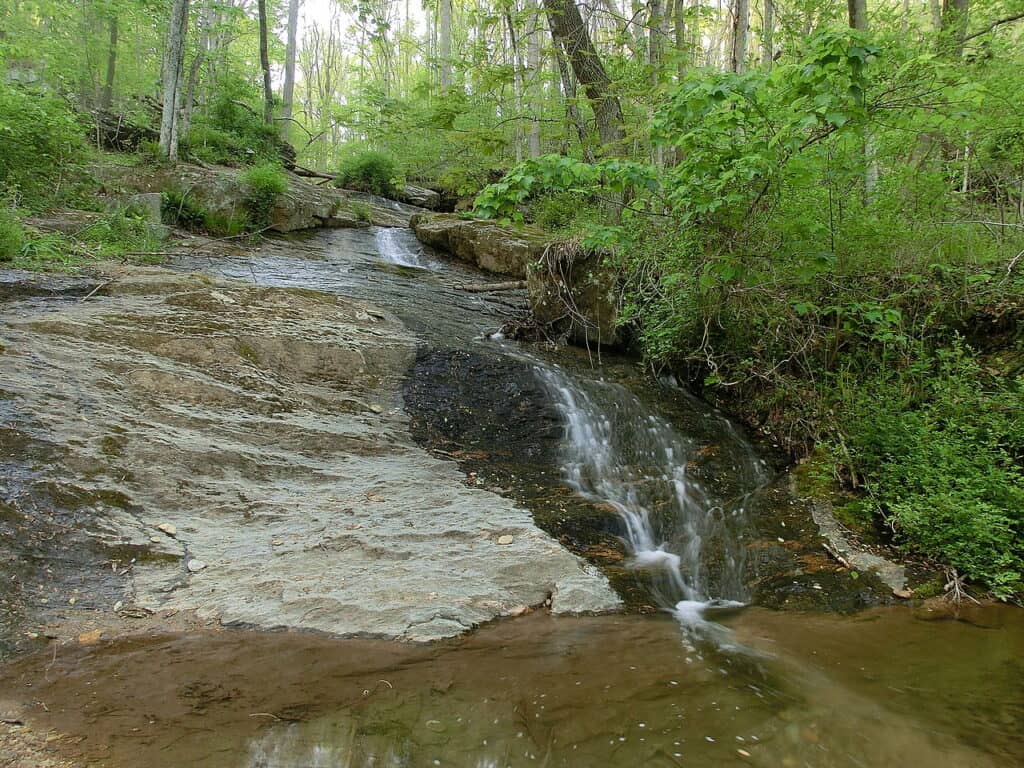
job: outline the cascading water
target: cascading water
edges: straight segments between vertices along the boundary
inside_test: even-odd
[[[566,480],[579,494],[614,507],[622,519],[631,556],[630,567],[650,571],[654,596],[684,624],[691,627],[705,624],[702,615],[709,606],[737,606],[747,597],[742,577],[744,555],[745,500],[766,479],[762,463],[751,456],[750,486],[733,502],[712,498],[688,472],[687,463],[697,446],[678,433],[666,420],[650,412],[637,397],[620,384],[570,377],[558,368],[539,364],[535,370],[566,420],[563,470]]]
[[[386,262],[400,266],[425,268],[428,266],[422,258],[417,247],[419,243],[405,230],[400,230],[396,228],[381,228],[376,232],[375,239],[377,248],[381,256]]]

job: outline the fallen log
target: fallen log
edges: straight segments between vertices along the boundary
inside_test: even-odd
[[[509,291],[512,290],[525,289],[528,283],[524,280],[517,280],[497,283],[478,283],[457,285],[457,288],[464,291],[476,293]]]
[[[295,164],[293,171],[296,175],[303,177],[323,179],[332,181],[336,179],[338,175],[329,173],[306,168]]]

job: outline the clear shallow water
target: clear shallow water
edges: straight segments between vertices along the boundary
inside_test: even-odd
[[[1024,723],[1024,617],[1018,609],[996,609],[971,615],[975,622],[922,620],[905,609],[878,610],[852,617],[776,613],[754,608],[729,618],[730,629],[756,656],[690,651],[680,641],[678,625],[668,617],[621,616],[558,620],[539,614],[494,624],[464,638],[429,647],[365,640],[342,641],[311,635],[237,632],[131,640],[94,648],[73,648],[16,663],[0,681],[4,690],[25,693],[48,708],[39,721],[75,736],[77,753],[111,767],[306,768],[310,766],[723,766],[986,768],[1022,764]]]

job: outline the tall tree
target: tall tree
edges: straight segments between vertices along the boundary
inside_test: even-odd
[[[879,174],[879,169],[876,157],[875,140],[869,129],[865,128],[863,134],[864,156],[864,190],[865,202],[869,203],[873,201]],[[868,22],[866,0],[847,0],[849,26],[863,32],[868,32]],[[861,94],[860,99],[865,98]]]
[[[750,4],[749,0],[734,0],[732,8],[732,28],[730,37],[731,45],[730,49],[729,68],[732,72],[741,73],[745,71],[748,46],[748,39]]]
[[[258,0],[258,15],[260,59],[263,77],[264,108],[263,121],[269,125],[273,123],[273,96],[268,47],[268,17],[266,0]]]
[[[953,58],[961,58],[964,40],[967,34],[969,15],[969,0],[943,0],[941,18],[940,46],[942,51]]]
[[[562,47],[578,81],[582,85],[593,110],[600,140],[606,153],[621,155],[624,151],[623,141],[624,137],[622,108],[618,98],[612,89],[612,83],[596,50],[574,0],[543,0],[554,38]]]
[[[774,60],[774,8],[775,10],[774,0],[764,0],[762,33],[761,44],[761,62],[763,67],[769,70],[772,68]]]
[[[291,134],[291,120],[293,116],[293,107],[296,61],[298,21],[300,0],[289,0],[288,12],[286,53],[282,105],[282,135],[287,140]]]
[[[109,27],[109,37],[105,78],[99,101],[99,108],[106,111],[112,106],[117,60],[118,38],[118,15],[116,7],[110,10]]]
[[[529,74],[532,80],[536,81],[540,78],[542,71],[541,39],[539,33],[537,0],[527,0],[526,8],[530,11],[528,21],[529,27],[527,33],[527,65]],[[530,106],[531,118],[528,139],[529,153],[530,157],[538,157],[542,154],[541,139],[541,128],[540,115],[541,107],[538,96],[540,90],[539,83],[534,83],[530,91]]]
[[[674,23],[675,49],[677,57],[677,74],[680,81],[685,77],[688,63],[689,49],[687,38],[685,0],[674,0]]]
[[[163,67],[163,98],[160,137],[160,147],[163,154],[171,160],[177,160],[179,145],[179,130],[178,118],[181,99],[181,83],[189,10],[189,0],[173,0],[169,29]]]
[[[452,82],[451,40],[452,32],[452,0],[439,0],[439,17],[438,21],[439,37],[440,83],[443,90],[450,87]]]

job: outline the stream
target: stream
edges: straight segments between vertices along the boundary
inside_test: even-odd
[[[358,299],[391,311],[416,338],[416,354],[401,388],[403,416],[417,445],[458,463],[470,482],[530,508],[539,527],[603,570],[630,610],[603,616],[555,617],[540,609],[484,625],[468,634],[427,645],[296,632],[257,633],[236,629],[136,636],[20,657],[0,670],[0,689],[46,704],[43,722],[70,737],[64,751],[100,765],[215,768],[318,768],[386,766],[771,766],[821,768],[912,766],[981,768],[1024,764],[1024,616],[1018,608],[995,606],[948,610],[894,605],[870,574],[852,576],[823,557],[815,527],[781,480],[776,461],[732,423],[669,382],[652,382],[628,359],[509,342],[494,334],[504,322],[523,315],[524,293],[470,293],[459,286],[487,278],[420,245],[408,229],[338,230],[270,242],[251,258],[180,257],[171,269],[241,280],[261,287],[306,289]]]

